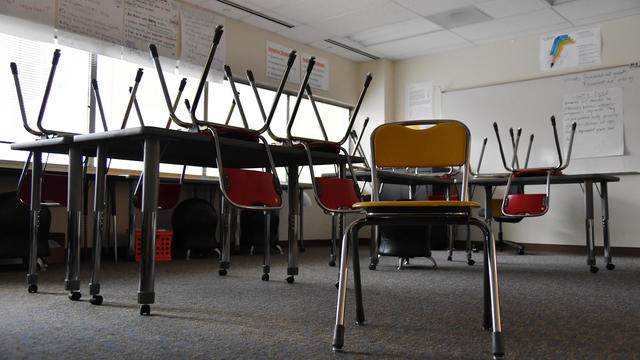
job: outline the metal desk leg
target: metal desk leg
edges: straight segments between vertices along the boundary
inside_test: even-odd
[[[38,245],[39,223],[41,207],[41,188],[42,166],[42,156],[41,152],[33,152],[32,159],[31,195],[30,206],[30,237],[29,235],[30,242],[27,279],[28,291],[30,293],[37,293],[37,257]]]
[[[219,266],[219,275],[223,276],[227,275],[227,270],[230,266],[231,233],[232,213],[231,205],[227,202],[223,196],[221,196],[221,203],[220,207],[221,221],[220,237],[222,246]]]
[[[135,229],[136,225],[135,216],[135,208],[134,204],[135,192],[135,181],[131,180],[128,182],[129,186],[129,194],[128,217],[128,236],[129,240],[127,248],[127,259],[135,259]]]
[[[484,246],[483,257],[484,261],[483,268],[483,275],[484,279],[483,284],[484,301],[483,312],[483,328],[487,330],[492,329],[492,316],[491,304],[489,300],[491,291],[490,284],[489,261],[489,256],[494,256],[495,260],[495,243],[493,239],[488,239],[494,243],[492,244],[486,240],[483,242]],[[492,219],[491,215],[492,213],[492,186],[484,186],[485,194],[485,218],[485,222],[489,231],[492,231],[491,225]],[[487,245],[494,245],[488,249]],[[490,250],[492,250],[493,254],[489,254]]]
[[[298,195],[298,168],[295,164],[288,166],[288,181],[289,191],[287,192],[289,205],[288,223],[288,259],[287,276],[286,280],[289,284],[294,282],[294,276],[298,274],[298,230],[298,225],[300,221],[298,211],[299,207],[298,204],[299,200]]]
[[[585,217],[586,242],[588,254],[587,265],[589,265],[591,273],[595,273],[599,270],[596,266],[595,256],[594,241],[594,222],[593,199],[593,180],[586,180],[584,183]]]
[[[299,225],[299,238],[298,236],[299,250],[300,252],[304,252],[305,248],[303,242],[303,237],[304,239],[303,232],[303,228],[304,220],[303,222],[304,208],[304,203],[303,199],[304,193],[304,189],[300,188],[299,189],[298,193],[299,205],[299,213],[300,221],[298,227]]]
[[[150,315],[150,304],[153,304],[155,299],[154,284],[156,236],[156,219],[158,200],[159,150],[159,141],[156,139],[145,139],[144,144],[144,165],[142,197],[142,237],[141,258],[139,270],[139,279],[138,302],[141,306],[140,311],[140,315]]]
[[[80,150],[72,147],[69,151],[68,197],[67,212],[67,264],[65,282],[65,288],[69,293],[69,298],[74,301],[79,300],[81,296],[80,290],[80,283],[78,278],[80,263],[80,241],[81,227],[82,205],[82,191],[78,191],[82,186],[82,156]]]
[[[104,225],[104,211],[105,207],[104,196],[105,191],[106,159],[104,146],[99,146],[97,150],[96,171],[95,180],[94,203],[93,240],[92,255],[91,272],[89,286],[89,292],[92,297],[90,300],[91,304],[97,305],[101,305],[103,301],[100,291],[99,275],[100,275],[102,241]]]
[[[616,267],[612,262],[611,254],[608,222],[609,218],[608,197],[608,187],[606,181],[601,181],[601,191],[600,195],[601,197],[602,219],[603,238],[604,256],[607,270],[612,270]]]

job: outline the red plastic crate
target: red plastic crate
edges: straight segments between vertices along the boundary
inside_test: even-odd
[[[171,261],[171,245],[172,231],[156,231],[156,252],[155,261]],[[135,260],[139,263],[141,256],[141,249],[142,245],[141,236],[142,236],[141,231],[136,231],[135,236]]]

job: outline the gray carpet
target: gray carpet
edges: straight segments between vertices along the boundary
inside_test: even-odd
[[[402,271],[395,270],[396,258],[383,258],[376,272],[366,269],[368,249],[361,248],[366,325],[356,326],[352,291],[348,293],[344,352],[332,353],[331,345],[336,299],[336,268],[328,267],[328,247],[309,247],[300,257],[300,272],[294,284],[286,284],[286,256],[273,255],[271,282],[260,281],[262,256],[234,255],[228,277],[217,276],[217,259],[177,260],[157,263],[156,300],[150,317],[140,317],[137,302],[137,263],[103,260],[102,291],[105,300],[101,307],[88,303],[88,264],[84,262],[81,276],[83,297],[80,302],[70,302],[63,289],[64,266],[54,265],[40,275],[38,294],[27,294],[24,271],[0,270],[0,359],[393,359],[490,359],[491,336],[481,328],[482,290],[481,254],[474,254],[478,264],[467,266],[462,252],[455,252],[453,262],[447,262],[445,252],[434,253],[440,268],[431,270],[427,259],[413,259],[410,266]],[[498,254],[503,327],[506,354],[509,359],[640,359],[640,258],[614,258],[616,270],[590,274],[584,256],[570,255],[529,254],[522,257],[506,251]]]

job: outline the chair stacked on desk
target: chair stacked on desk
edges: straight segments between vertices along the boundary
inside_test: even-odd
[[[69,204],[68,189],[82,189],[82,178],[86,174],[87,161],[85,157],[83,172],[80,179],[74,179],[73,184],[68,184],[68,175],[47,173],[43,165],[41,152],[31,151],[19,177],[17,195],[22,202],[30,206],[30,227],[29,244],[30,248],[27,279],[29,294],[38,292],[37,281],[37,229],[42,205],[49,206],[66,206],[68,219],[74,224],[79,224],[82,210],[80,202]],[[67,141],[75,134],[47,129],[43,125],[43,119],[54,78],[60,55],[60,50],[56,49],[53,54],[52,63],[37,120],[37,129],[32,128],[28,122],[16,63],[12,62],[10,66],[14,80],[19,106],[24,128],[31,134],[43,139],[59,138],[63,141]],[[65,278],[65,290],[69,291],[69,299],[74,300],[79,300],[81,296],[78,277],[79,265],[80,242],[75,243],[67,243],[67,270]],[[82,162],[82,158],[76,151],[69,155],[74,160]],[[33,164],[29,174],[29,163]],[[25,182],[31,184],[25,186]]]
[[[524,254],[524,246],[515,242],[503,239],[502,222],[517,223],[526,217],[532,217],[541,216],[547,213],[549,206],[551,176],[561,176],[563,171],[569,164],[576,126],[576,122],[571,125],[571,132],[565,161],[563,161],[562,152],[557,132],[555,116],[551,116],[550,120],[552,127],[554,139],[558,157],[558,165],[553,167],[528,168],[528,166],[534,135],[530,135],[524,166],[520,168],[517,154],[522,130],[518,129],[515,138],[513,128],[509,129],[513,151],[513,157],[508,165],[499,132],[497,123],[493,123],[503,165],[509,173],[505,193],[502,199],[493,199],[491,217],[499,223],[498,243],[501,248],[505,245],[514,247],[518,250],[518,254]],[[524,185],[512,185],[513,179],[532,176],[546,176],[545,193],[525,193]]]
[[[430,224],[443,224],[472,225],[477,227],[483,232],[485,245],[484,278],[484,306],[483,327],[493,331],[492,354],[495,359],[504,358],[504,348],[502,340],[495,243],[488,225],[471,215],[471,209],[480,207],[479,203],[468,201],[469,148],[470,135],[466,125],[454,120],[423,120],[419,121],[388,123],[376,128],[371,136],[371,176],[373,184],[372,196],[374,201],[357,203],[352,206],[363,211],[366,216],[349,224],[343,238],[340,266],[339,287],[333,341],[334,350],[343,349],[345,328],[344,323],[346,298],[349,249],[352,249],[352,260],[355,292],[356,320],[360,325],[365,321],[361,285],[358,243],[358,232],[363,226],[388,225],[422,226]],[[404,167],[452,167],[461,167],[460,200],[428,201],[378,201],[378,191],[380,184],[377,172],[383,168]]]
[[[304,78],[303,78],[290,119],[287,125],[287,139],[278,138],[277,140],[290,144],[295,148],[301,148],[306,151],[314,196],[317,203],[324,212],[332,216],[332,228],[331,251],[329,265],[335,266],[337,241],[336,232],[336,222],[338,225],[340,238],[344,230],[344,214],[359,212],[351,206],[362,200],[361,192],[356,179],[356,175],[349,152],[342,146],[349,138],[366,92],[372,80],[372,74],[367,74],[355,108],[352,112],[345,134],[339,141],[329,141],[326,131],[314,100],[309,81],[315,62],[315,58],[310,56]],[[322,140],[296,136],[292,134],[292,129],[305,92],[313,109],[323,136]],[[344,166],[341,166],[335,177],[317,177],[314,170],[313,152],[321,152],[344,155],[349,168],[350,179],[346,178]],[[365,118],[362,132],[370,119]]]
[[[219,275],[226,275],[230,265],[231,231],[232,214],[225,208],[229,206],[244,211],[262,212],[265,216],[264,240],[265,246],[262,280],[269,280],[270,267],[269,234],[270,214],[279,210],[283,207],[281,198],[282,190],[268,143],[261,134],[267,131],[275,113],[277,104],[295,57],[295,53],[291,54],[281,82],[268,117],[262,127],[256,130],[248,128],[243,108],[231,77],[229,76],[234,98],[226,125],[199,119],[196,113],[215,53],[223,32],[223,26],[217,26],[214,34],[213,41],[201,79],[190,107],[191,122],[185,122],[178,119],[173,110],[155,45],[150,45],[150,51],[154,61],[171,118],[179,125],[193,132],[198,132],[211,135],[213,148],[220,179],[220,189],[223,199],[222,213],[223,229],[222,253],[219,271]],[[220,142],[222,138],[262,144],[264,148],[266,171],[251,170],[225,166],[227,159],[231,158],[233,154],[223,154]],[[231,113],[236,106],[240,114],[245,127],[236,127],[227,124]],[[225,71],[230,74],[230,68],[225,65]]]

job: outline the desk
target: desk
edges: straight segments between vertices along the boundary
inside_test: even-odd
[[[551,184],[582,184],[584,193],[585,235],[587,250],[587,263],[590,267],[591,272],[597,272],[594,243],[594,206],[593,183],[600,183],[600,196],[601,200],[604,258],[607,270],[612,270],[616,267],[612,262],[608,224],[609,218],[608,195],[608,182],[617,182],[621,180],[617,176],[598,174],[577,174],[573,175],[552,176],[550,180]],[[384,171],[379,173],[382,182],[408,185],[412,186],[428,184],[455,184],[457,180],[421,175],[414,175],[400,172]],[[507,186],[507,176],[483,176],[469,177],[469,185],[483,186],[485,193],[484,203],[485,209],[485,221],[489,223],[491,219],[492,203],[491,198],[494,187]],[[535,177],[517,177],[512,180],[513,185],[546,185],[546,176],[537,176]],[[356,172],[356,178],[363,181],[370,181],[370,172]],[[377,249],[372,246],[371,259],[371,265],[377,264]]]
[[[47,139],[24,143],[13,144],[11,149],[31,151],[39,155],[43,152],[56,153],[69,153],[69,193],[67,233],[67,244],[70,249],[79,249],[81,198],[81,185],[82,156],[97,156],[94,207],[104,202],[104,179],[107,158],[142,161],[144,172],[142,200],[142,248],[139,279],[138,302],[141,306],[141,314],[150,314],[150,304],[154,304],[155,239],[158,192],[159,162],[206,167],[216,167],[215,152],[212,136],[153,127],[135,128],[61,138]],[[305,150],[279,146],[270,146],[276,166],[288,168],[288,183],[290,190],[288,194],[289,209],[288,220],[288,255],[287,282],[293,282],[293,277],[298,274],[296,230],[300,222],[298,210],[298,166],[307,164]],[[220,149],[226,154],[224,166],[232,167],[259,168],[268,163],[262,144],[227,138],[220,138]],[[90,286],[90,295],[97,295],[99,291],[99,254],[101,245],[102,209],[96,208],[94,223],[94,261]],[[346,163],[345,156],[318,152],[313,155],[318,164]],[[79,252],[70,253],[67,269],[74,281],[74,285],[78,283]],[[32,197],[36,199],[32,204],[39,204],[40,182],[32,184]],[[79,300],[79,291],[76,296],[72,299]]]

